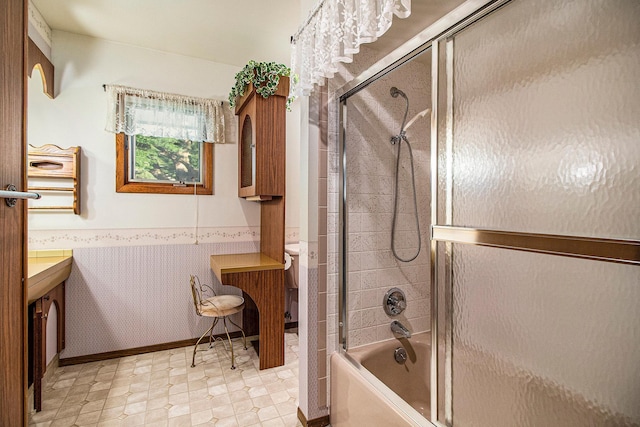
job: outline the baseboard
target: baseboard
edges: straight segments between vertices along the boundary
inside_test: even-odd
[[[59,366],[66,366],[85,363],[100,361],[123,357],[136,355],[159,351],[168,350],[193,345],[197,342],[198,338],[190,339],[152,345],[101,353],[75,357],[59,359]],[[243,336],[240,331],[236,331],[229,334],[232,339]],[[218,334],[213,336],[226,339],[226,334]],[[253,337],[247,337],[248,341]],[[206,343],[206,339],[202,341]]]
[[[307,420],[304,414],[298,406],[297,415],[298,419],[304,427],[321,427],[328,426],[330,422],[330,418],[329,415],[310,420]]]
[[[296,322],[291,322],[285,323],[285,330],[298,328],[298,321],[294,321]]]

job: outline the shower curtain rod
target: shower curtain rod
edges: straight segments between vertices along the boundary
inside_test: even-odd
[[[309,15],[305,21],[299,28],[297,32],[293,35],[291,37],[290,42],[291,44],[295,43],[302,32],[310,22],[315,16],[325,3],[325,0],[321,0],[314,9]]]

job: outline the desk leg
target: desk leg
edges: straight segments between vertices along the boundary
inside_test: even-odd
[[[260,326],[260,369],[265,369],[284,365],[284,270],[270,270],[262,272],[263,286],[260,303],[256,302],[258,306],[260,314],[259,324]]]
[[[243,320],[242,326],[246,336],[254,336],[259,335],[259,312],[255,302],[253,300],[250,295],[243,291],[243,296],[245,300],[245,307],[243,310],[242,318]]]
[[[224,284],[238,287],[251,296],[258,309],[259,317],[260,351],[259,350],[260,370],[284,365],[284,270],[264,270],[248,272],[224,274],[222,280]]]

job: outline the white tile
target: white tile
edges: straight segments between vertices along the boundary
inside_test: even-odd
[[[238,422],[235,416],[232,416],[221,419],[219,419],[215,424],[216,427],[241,427],[241,426]]]
[[[125,407],[124,405],[120,406],[110,408],[106,408],[102,410],[99,421],[105,421],[110,420],[119,419],[120,416],[123,415]]]
[[[249,426],[255,424],[260,424],[260,420],[256,412],[244,412],[246,413],[237,414],[236,417],[240,426]]]
[[[236,414],[235,413],[233,406],[230,404],[226,404],[224,405],[214,405],[211,409],[213,417],[217,418],[218,419],[223,419]]]
[[[168,410],[164,408],[155,408],[146,412],[146,423],[150,424],[155,422],[168,421]]]
[[[294,332],[285,335],[285,366],[262,371],[258,370],[258,357],[252,349],[245,352],[240,340],[236,340],[238,370],[229,370],[230,356],[220,343],[213,349],[197,353],[197,368],[190,368],[191,347],[60,368],[53,378],[51,387],[46,388],[43,394],[44,411],[30,414],[30,425],[125,426],[195,426],[199,425],[234,426],[297,426],[298,337]]]
[[[274,418],[279,418],[280,416],[275,406],[268,406],[270,407],[263,408],[258,411],[258,418],[259,416],[261,422],[264,422],[270,420]]]
[[[144,412],[146,411],[147,401],[143,401],[141,402],[130,403],[126,405],[125,406],[124,413],[128,415],[138,414],[139,413]]]
[[[173,418],[188,414],[190,414],[190,407],[188,403],[183,403],[175,405],[168,409],[168,416],[169,418]]]
[[[212,412],[210,409],[208,409],[194,413],[191,413],[191,421],[192,425],[197,425],[209,422],[211,421],[213,417]]]

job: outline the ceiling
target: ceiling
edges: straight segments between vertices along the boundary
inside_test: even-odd
[[[179,54],[242,67],[250,60],[267,61],[290,64],[290,38],[298,29],[301,14],[300,5],[306,0],[31,0],[53,31],[59,30],[162,51]],[[394,19],[394,24],[389,31],[370,47],[384,54],[390,52],[442,16],[460,4],[464,0],[412,0],[412,15],[405,19]]]
[[[250,60],[290,63],[290,36],[296,32],[300,21],[300,0],[31,0],[52,29],[173,53],[179,54],[242,67]]]

